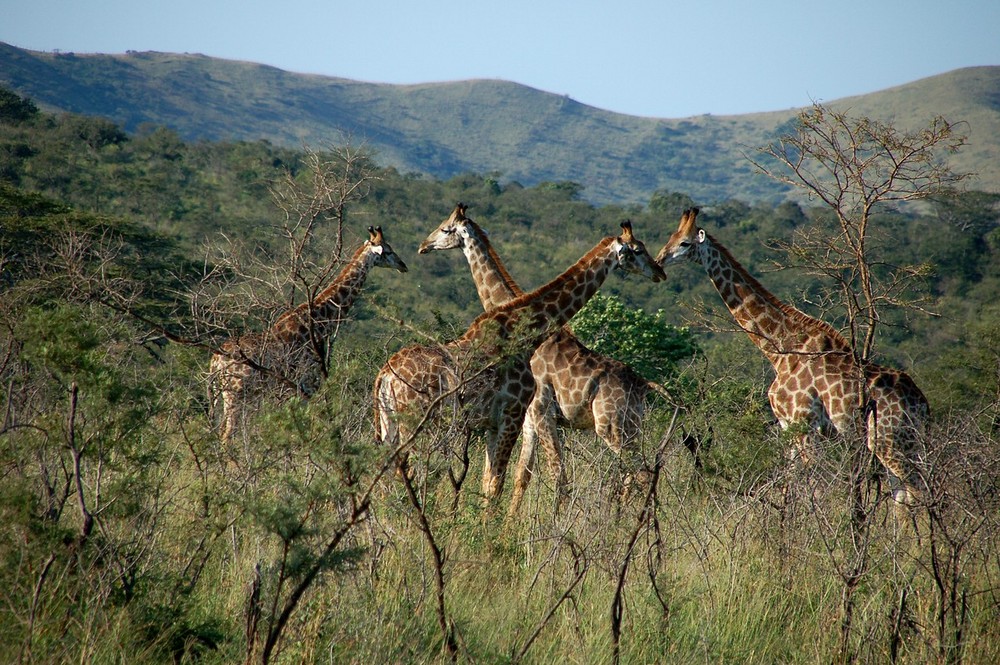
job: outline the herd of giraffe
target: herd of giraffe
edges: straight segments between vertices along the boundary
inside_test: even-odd
[[[567,326],[563,326],[543,341],[530,356],[530,376],[534,384],[522,386],[523,396],[529,400],[522,427],[522,449],[514,474],[514,485],[510,511],[517,511],[531,477],[535,447],[540,442],[546,454],[550,473],[555,482],[558,496],[565,483],[557,425],[561,424],[574,429],[592,430],[617,454],[624,452],[634,457],[647,394],[652,390],[662,392],[663,388],[642,378],[628,365],[590,350],[576,338]],[[467,207],[459,203],[451,215],[420,244],[419,253],[461,248],[466,256],[479,297],[485,311],[490,311],[523,294],[490,243],[485,231],[465,214]],[[636,467],[634,458],[628,466]]]
[[[888,472],[896,501],[907,505],[919,499],[921,484],[917,461],[921,429],[929,414],[928,402],[911,378],[901,371],[858,361],[849,343],[831,326],[779,300],[742,267],[723,246],[696,225],[697,209],[684,211],[679,226],[654,259],[634,235],[630,222],[622,222],[620,235],[604,238],[564,273],[530,293],[523,292],[497,255],[484,230],[467,216],[462,203],[420,244],[419,253],[462,248],[484,311],[461,337],[445,344],[410,345],[393,354],[376,375],[373,388],[376,440],[399,455],[400,470],[405,469],[407,450],[426,422],[456,416],[467,435],[479,430],[487,435],[482,490],[485,501],[496,499],[502,492],[507,469],[518,434],[523,438],[509,513],[516,513],[530,479],[536,445],[540,443],[559,494],[564,482],[559,426],[592,430],[615,452],[634,460],[647,394],[663,389],[638,376],[628,365],[593,352],[576,339],[566,324],[594,295],[614,268],[658,282],[667,278],[662,268],[686,258],[702,264],[734,319],[773,366],[775,377],[767,393],[779,426],[806,425],[792,452],[806,463],[814,456],[812,432],[852,432],[863,427],[869,448]],[[211,358],[210,382],[222,406],[220,435],[225,442],[235,434],[249,395],[268,384],[287,394],[311,395],[321,378],[327,337],[341,323],[373,266],[408,269],[384,240],[381,228],[369,228],[369,237],[333,282],[313,299],[283,314],[269,330],[228,340]]]

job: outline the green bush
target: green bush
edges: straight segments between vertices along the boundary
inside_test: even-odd
[[[639,308],[628,307],[618,297],[596,294],[572,320],[570,324],[573,331],[584,344],[596,352],[616,359],[627,364],[648,380],[664,384],[677,376],[679,365],[693,357],[700,351],[693,334],[686,328],[681,328],[668,324],[662,311],[650,314]]]

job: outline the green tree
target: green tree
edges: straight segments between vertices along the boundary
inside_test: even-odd
[[[648,206],[649,210],[659,216],[661,214],[673,219],[681,211],[690,208],[695,207],[695,202],[689,195],[675,192],[670,192],[661,190],[654,193],[650,199]]]
[[[35,116],[39,113],[38,109],[34,102],[28,98],[24,97],[20,97],[10,90],[0,86],[0,123],[8,123],[15,124],[23,122]]]

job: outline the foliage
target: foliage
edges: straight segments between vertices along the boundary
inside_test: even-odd
[[[20,97],[10,90],[6,88],[0,88],[0,122],[11,123],[18,123],[30,119],[38,113],[37,105],[31,99],[24,97]]]
[[[572,331],[590,348],[600,354],[612,357],[631,366],[642,376],[648,380],[663,384],[668,382],[677,375],[678,365],[697,354],[699,350],[692,333],[687,328],[680,328],[667,324],[662,311],[650,314],[638,308],[628,308],[619,298],[598,294],[590,300],[571,322]]]

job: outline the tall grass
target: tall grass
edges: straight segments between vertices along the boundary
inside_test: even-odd
[[[677,438],[667,441],[656,490],[626,482],[628,469],[591,434],[567,433],[566,462],[571,489],[557,510],[551,482],[540,469],[517,518],[508,519],[503,503],[485,509],[477,492],[483,445],[474,439],[468,478],[457,492],[446,471],[459,463],[453,429],[430,430],[414,454],[416,506],[371,438],[365,355],[341,362],[323,390],[311,402],[264,408],[246,424],[245,435],[223,448],[198,408],[150,421],[145,436],[157,439],[163,454],[145,460],[144,487],[128,486],[128,464],[83,465],[87,490],[103,487],[99,534],[78,551],[66,546],[80,524],[69,508],[55,524],[39,524],[34,501],[36,474],[27,432],[7,437],[6,457],[21,464],[3,488],[3,575],[0,644],[15,662],[261,662],[269,632],[276,638],[268,660],[277,663],[510,663],[899,662],[997,662],[1000,658],[1000,543],[996,441],[970,424],[951,421],[933,429],[927,463],[935,497],[915,521],[900,519],[875,471],[866,480],[872,489],[865,524],[852,524],[847,441],[830,441],[822,465],[806,470],[789,469],[775,451],[783,445],[778,433],[720,426],[699,470]],[[438,608],[435,564],[417,513],[421,511],[442,554],[444,633]],[[643,440],[643,456],[651,469],[670,417],[660,411]],[[617,640],[612,611],[621,608]],[[288,607],[286,624],[275,620]]]

